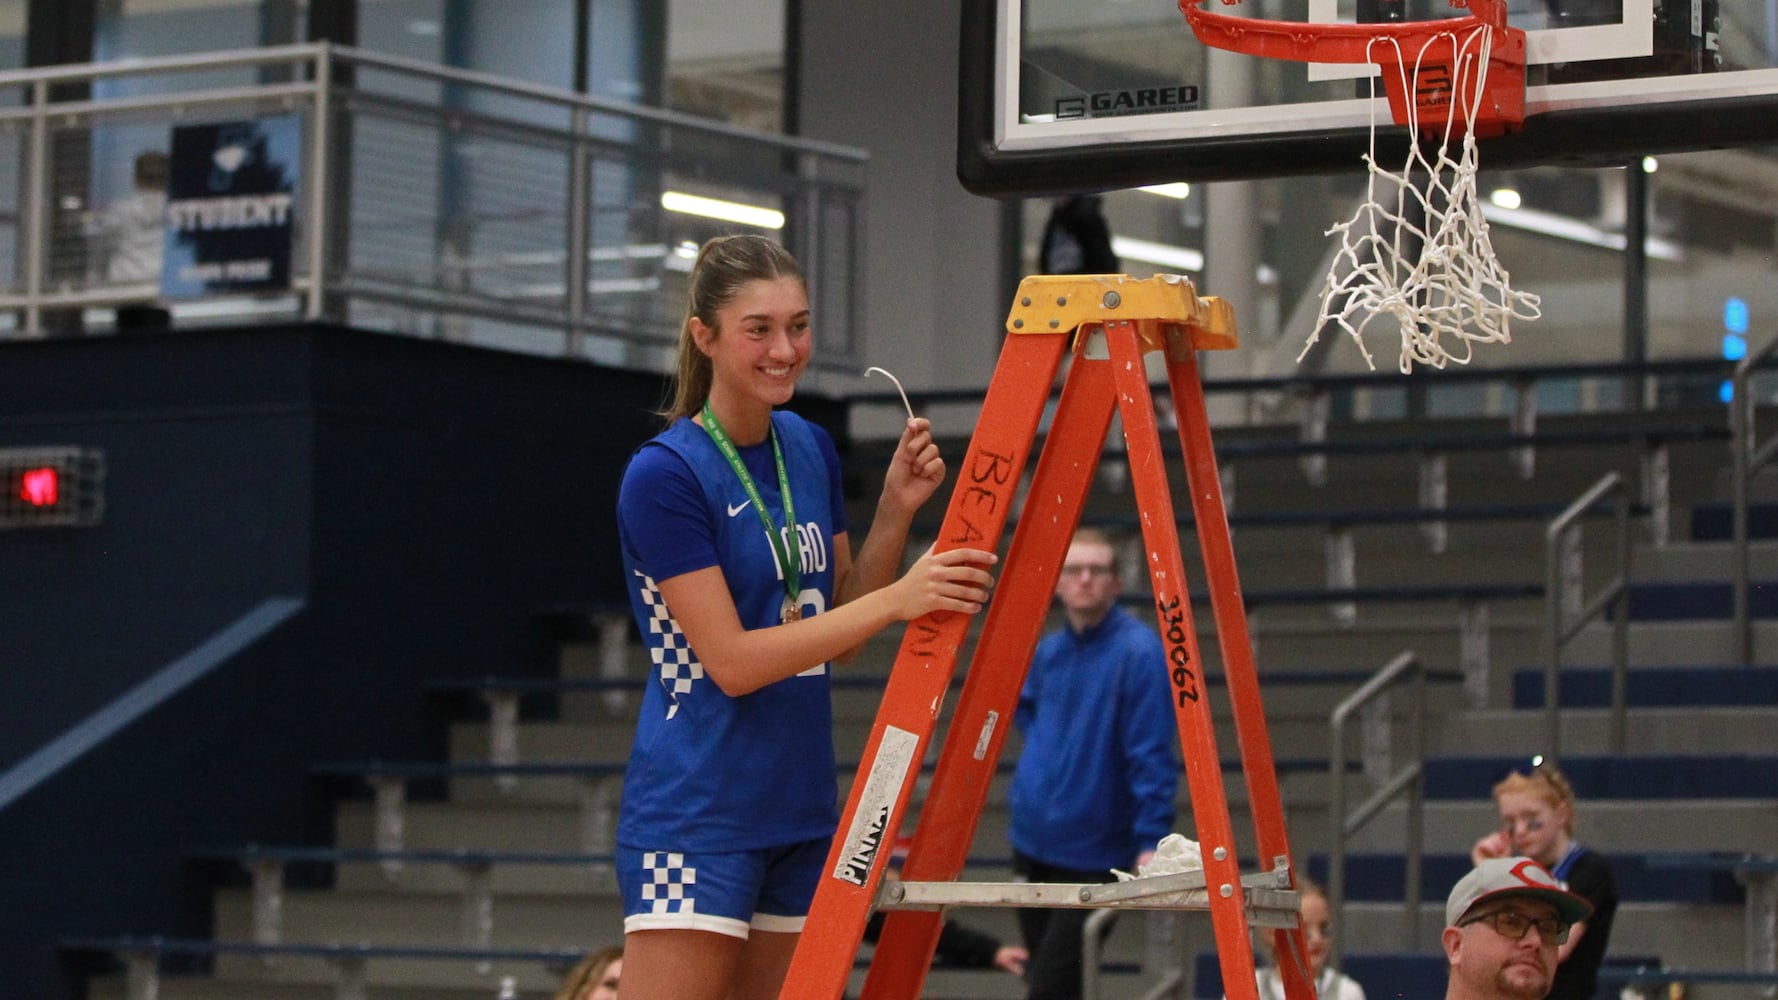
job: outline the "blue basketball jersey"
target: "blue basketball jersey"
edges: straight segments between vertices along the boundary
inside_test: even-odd
[[[721,567],[743,626],[752,630],[780,624],[786,590],[767,535],[739,479],[701,425],[682,418],[642,447],[631,459],[619,491],[619,531],[631,604],[651,665],[624,785],[618,830],[619,843],[636,849],[743,850],[831,836],[837,824],[836,785],[828,670],[825,663],[741,697],[728,697],[709,679],[658,590],[658,582],[713,565]],[[834,598],[833,538],[846,530],[838,455],[827,433],[792,413],[777,411],[772,418],[796,507],[803,616],[824,612]],[[784,530],[785,514],[769,441],[738,449],[776,528]]]

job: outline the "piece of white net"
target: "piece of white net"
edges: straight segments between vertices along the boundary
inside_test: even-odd
[[[1394,71],[1402,73],[1411,142],[1401,170],[1388,171],[1377,163],[1375,82],[1373,78],[1366,198],[1352,218],[1329,228],[1327,235],[1340,234],[1341,245],[1325,281],[1317,324],[1298,358],[1299,363],[1331,325],[1343,330],[1356,342],[1369,368],[1376,365],[1363,337],[1375,327],[1384,336],[1391,321],[1398,327],[1401,343],[1400,370],[1407,374],[1415,363],[1441,368],[1450,362],[1467,364],[1477,343],[1510,343],[1512,320],[1530,321],[1540,317],[1540,298],[1534,294],[1514,290],[1491,245],[1477,189],[1478,149],[1471,128],[1484,95],[1494,29],[1483,24],[1432,36],[1417,53],[1411,72],[1396,39],[1382,37],[1370,43],[1395,47]],[[1434,45],[1448,45],[1455,54],[1450,73],[1454,93],[1441,131],[1423,130],[1415,99],[1422,61]],[[1456,159],[1449,154],[1453,139],[1459,139]]]

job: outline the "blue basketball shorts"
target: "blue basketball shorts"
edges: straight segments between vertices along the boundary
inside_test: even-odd
[[[753,928],[765,932],[797,933],[802,930],[831,842],[825,838],[784,846],[732,852],[680,852],[617,847],[615,864],[623,902],[625,932],[659,929],[711,931],[745,939]]]

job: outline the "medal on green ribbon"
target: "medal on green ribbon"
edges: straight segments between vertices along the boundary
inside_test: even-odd
[[[719,422],[706,400],[701,412],[706,431],[737,475],[762,524],[785,586],[786,598],[781,614],[781,622],[787,623],[799,620],[802,615],[800,601],[800,545],[796,531],[796,519],[793,500],[781,451],[773,428],[768,432],[786,517],[786,528],[782,533],[774,525],[752,478],[744,465],[736,447]]]

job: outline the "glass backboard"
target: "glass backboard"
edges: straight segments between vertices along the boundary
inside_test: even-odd
[[[1367,67],[1282,61],[1208,49],[1197,42],[1175,0],[963,0],[958,174],[977,193],[1036,195],[1162,183],[1238,179],[1359,170],[1376,116],[1380,151],[1405,148],[1406,131],[1392,123],[1382,92]],[[1652,154],[1778,142],[1778,0],[1509,0],[1509,24],[1527,31],[1526,120],[1517,132],[1480,140],[1480,162],[1484,169],[1554,164],[1599,165]],[[1443,0],[1204,0],[1218,13],[1282,21],[1380,23],[1464,16]]]

